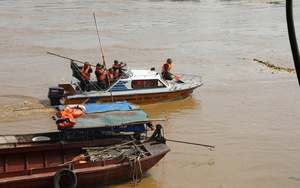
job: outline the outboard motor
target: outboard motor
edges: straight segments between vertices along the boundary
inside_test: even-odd
[[[60,87],[49,87],[48,97],[50,100],[51,106],[54,106],[62,104],[60,102],[60,98],[61,100],[64,94],[64,89]]]

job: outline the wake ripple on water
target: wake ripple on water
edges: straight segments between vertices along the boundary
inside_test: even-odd
[[[55,110],[53,107],[49,106],[48,101],[42,101],[39,99],[27,96],[17,95],[0,95],[0,117],[2,122],[11,120],[14,117],[21,116],[25,116],[30,114],[34,114],[44,112],[51,112],[51,111],[55,112]]]

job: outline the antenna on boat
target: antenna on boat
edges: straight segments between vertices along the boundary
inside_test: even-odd
[[[291,0],[286,0],[286,15],[288,31],[291,48],[294,62],[297,75],[299,85],[300,87],[300,58],[299,53],[296,36],[294,27],[293,14],[293,1]]]
[[[102,56],[103,64],[105,68],[105,70],[108,70],[105,62],[104,54],[101,41],[100,37],[100,33],[97,26],[96,18],[95,13],[93,13],[94,19],[95,24],[98,38],[101,52]],[[106,74],[108,82],[109,87],[110,85],[110,79],[108,74]],[[112,92],[110,88],[110,90],[112,101],[113,102],[114,102]]]

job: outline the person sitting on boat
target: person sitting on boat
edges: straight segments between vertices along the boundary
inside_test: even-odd
[[[172,59],[168,58],[164,64],[163,64],[162,68],[161,73],[164,79],[168,80],[172,80],[173,79],[172,75],[173,75],[170,71],[172,67]]]
[[[115,60],[112,66],[112,68],[114,71],[114,78],[116,79],[121,76],[123,72],[122,69],[122,68],[126,66],[126,63],[120,62],[120,64],[118,60]]]
[[[105,73],[104,66],[98,63],[96,66],[95,74],[97,79],[97,85],[102,89],[106,89],[107,87],[107,85],[105,79]]]
[[[106,80],[107,85],[110,86],[112,82],[113,83],[115,81],[114,76],[114,72],[112,68],[109,68],[106,72],[105,78]]]
[[[83,91],[90,91],[90,74],[92,71],[91,67],[89,63],[90,62],[85,62],[84,65],[81,70],[81,78],[82,78],[80,86]]]

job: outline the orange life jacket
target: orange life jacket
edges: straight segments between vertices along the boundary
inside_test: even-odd
[[[90,71],[90,66],[89,66],[85,68],[85,66],[83,66],[82,69],[82,76],[81,76],[83,80],[90,80],[90,76],[89,69]]]
[[[164,73],[165,71],[165,66],[167,63],[168,67],[167,71],[169,72],[171,70],[172,66],[172,65],[167,62],[165,62],[162,67],[161,73]]]
[[[114,73],[114,78],[118,78],[119,76],[119,69],[116,69]]]
[[[118,68],[114,68],[117,66],[114,64],[113,63],[112,68],[114,71],[114,78],[118,78],[119,76],[119,74],[120,70],[118,66]]]
[[[59,111],[55,114],[59,117],[60,117],[56,122],[57,126],[62,127],[70,127],[75,125],[76,123],[75,118],[78,117],[84,113],[85,109],[85,107],[81,105],[72,105],[67,107],[62,110]]]
[[[59,119],[56,121],[57,126],[62,127],[71,127],[75,125],[76,123],[75,119],[74,118],[71,114],[70,114],[63,116]]]
[[[60,117],[66,116],[70,114],[71,115],[75,118],[78,117],[84,113],[85,109],[82,105],[71,105],[61,110],[56,113],[57,116]]]
[[[110,80],[114,79],[114,75],[109,71],[107,73]],[[107,76],[106,77],[107,79]]]
[[[104,69],[97,67],[96,66],[95,74],[97,70],[98,71],[102,74],[98,75],[97,79],[101,80],[105,80],[105,78]],[[97,74],[96,75],[97,77]]]

